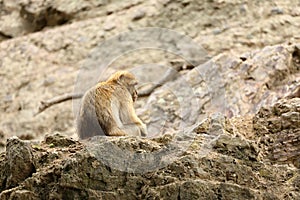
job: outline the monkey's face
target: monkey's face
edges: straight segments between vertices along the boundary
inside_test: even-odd
[[[138,83],[136,79],[132,79],[132,80],[127,81],[126,87],[131,95],[134,102],[135,101],[136,101],[138,97],[137,91],[135,87]]]
[[[135,87],[138,84],[138,80],[136,79],[134,75],[126,71],[119,71],[117,76],[115,76],[113,77],[115,78],[117,77],[117,82],[122,85],[126,87],[130,94],[131,94],[133,101],[136,101],[138,96]]]

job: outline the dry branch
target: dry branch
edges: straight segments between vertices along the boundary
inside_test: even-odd
[[[84,94],[76,93],[68,93],[66,94],[60,95],[48,100],[41,101],[37,112],[35,115],[36,115],[42,112],[48,108],[55,104],[58,104],[68,100],[81,98]]]

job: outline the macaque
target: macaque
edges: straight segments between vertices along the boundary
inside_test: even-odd
[[[85,139],[96,135],[117,136],[147,136],[147,126],[137,117],[133,104],[136,100],[138,96],[135,87],[138,82],[134,75],[126,71],[119,71],[112,75],[111,75],[107,81],[99,83],[87,91],[83,97],[77,120],[77,130],[80,139]]]

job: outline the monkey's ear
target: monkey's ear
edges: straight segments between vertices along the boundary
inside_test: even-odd
[[[121,80],[125,78],[124,74],[121,74],[119,77],[120,81]]]
[[[125,81],[126,77],[124,74],[120,74],[117,80],[117,81],[119,84],[123,84],[127,81]]]

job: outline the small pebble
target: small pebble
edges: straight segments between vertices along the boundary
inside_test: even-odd
[[[132,18],[133,21],[141,19],[141,18],[145,17],[145,13],[146,14],[143,10],[139,10],[135,12]]]
[[[271,9],[271,14],[279,14],[277,15],[282,14],[283,14],[283,10],[280,8],[276,7]]]

